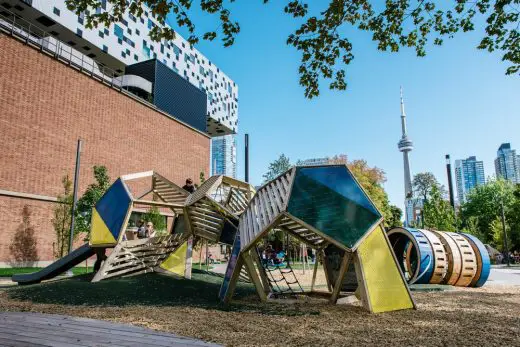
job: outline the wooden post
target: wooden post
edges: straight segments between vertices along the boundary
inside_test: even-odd
[[[260,274],[260,278],[262,282],[264,290],[264,292],[267,294],[271,292],[268,279],[260,259],[256,250],[256,248],[252,248],[251,253],[252,257],[258,268],[258,270]]]
[[[329,274],[327,265],[325,252],[322,249],[320,252],[322,260],[323,267],[327,284],[327,286],[330,293],[332,291],[332,287],[331,280],[329,277]]]
[[[249,275],[254,284],[258,294],[262,302],[263,302],[267,301],[267,297],[261,282],[259,278],[251,258],[250,252],[240,254],[243,258],[245,264]]]
[[[319,263],[317,258],[316,256],[314,267],[312,280],[311,285],[311,293],[314,289],[315,283],[317,274],[318,264]]]
[[[345,274],[348,269],[348,267],[351,257],[352,253],[348,252],[345,252],[342,261],[341,266],[339,270],[338,277],[335,283],[332,295],[330,299],[330,302],[335,304],[337,301],[340,292],[342,287],[343,281]]]
[[[356,291],[359,295],[363,306],[368,312],[373,312],[368,292],[368,289],[365,284],[366,283],[365,278],[363,267],[360,258],[356,250],[353,256],[354,256],[354,262],[357,280],[358,284],[358,287]]]

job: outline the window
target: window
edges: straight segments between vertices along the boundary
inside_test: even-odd
[[[127,28],[127,33],[130,35],[132,35],[132,30],[129,28]]]
[[[173,45],[173,50],[176,55],[180,55],[182,53],[179,47],[174,44]]]
[[[96,14],[101,14],[102,13],[102,9],[100,7],[96,8],[96,12],[95,10]]]
[[[126,49],[126,54],[129,55],[130,55],[130,50],[128,49]]]
[[[152,29],[154,25],[152,21],[149,19],[148,20],[148,24],[147,22],[148,29]]]
[[[163,53],[164,53],[164,46],[162,43],[160,46],[160,52]]]
[[[128,26],[128,22],[126,20],[122,19],[121,22],[124,26]]]
[[[124,34],[123,30],[120,26],[116,24],[115,26],[114,24],[114,33],[118,38],[122,40],[124,36]]]
[[[58,16],[60,16],[60,10],[58,8],[54,7],[53,9],[53,13]]]
[[[166,55],[169,60],[171,56],[170,57],[170,53],[167,53]]]
[[[82,30],[78,28],[76,32],[76,35],[80,37],[82,37],[83,32],[82,31]]]
[[[104,44],[102,48],[103,52],[108,53],[108,47],[105,45]]]
[[[78,23],[82,25],[84,24],[84,14],[82,11],[78,17]]]
[[[121,53],[121,56],[124,58],[126,58],[126,54],[123,50]]]
[[[138,61],[138,57],[137,54],[134,54],[134,60],[137,61]]]
[[[104,33],[101,31],[98,32],[99,37],[104,38]]]
[[[118,42],[121,46],[123,41],[123,40],[119,38],[118,37]]]
[[[106,9],[106,0],[101,0],[101,6],[105,11]]]
[[[136,22],[136,17],[134,16],[133,16],[130,12],[129,17],[133,22]]]
[[[145,22],[143,18],[140,18],[140,21],[143,25]]]
[[[135,29],[136,35],[140,35],[140,31],[137,29],[136,30]]]
[[[150,50],[145,44],[142,49],[143,53],[146,57],[150,58]]]

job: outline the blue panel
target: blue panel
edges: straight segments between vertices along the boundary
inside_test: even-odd
[[[168,67],[162,63],[156,61],[156,72],[154,88],[154,104],[163,111],[201,131],[206,133],[207,125],[207,97],[206,93],[195,86]]]
[[[465,237],[478,248],[482,262],[482,267],[479,279],[477,281],[473,287],[480,287],[484,285],[488,278],[490,273],[491,264],[489,255],[487,250],[483,243],[479,239],[472,235],[464,233],[461,234]]]
[[[381,217],[379,213],[347,168],[344,164],[334,166],[312,167],[297,168],[287,210],[289,214],[309,224],[346,247],[352,249]]]
[[[412,270],[408,282],[411,284],[428,284],[433,274],[435,265],[433,255],[433,250],[426,236],[419,230],[411,228],[396,228],[388,231],[388,237],[399,264],[404,272],[408,270],[405,265],[405,254],[412,245],[413,246],[409,254],[411,258],[406,260],[411,266]]]
[[[95,207],[99,214],[114,237],[117,241],[125,218],[131,199],[126,190],[121,179],[117,179],[114,183],[105,193],[96,204]]]
[[[171,68],[160,62],[155,59],[127,66],[125,70],[125,74],[131,74],[140,76],[153,83],[153,103],[160,109],[175,118],[203,132],[206,132],[207,126],[207,96],[205,92],[193,85]]]

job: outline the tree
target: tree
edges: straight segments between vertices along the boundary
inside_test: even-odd
[[[491,243],[499,250],[505,252],[504,234],[503,229],[501,218],[497,217],[490,223],[489,227],[491,234],[492,239]],[[511,229],[506,223],[506,233],[509,241],[511,238]],[[511,246],[510,249],[511,251]]]
[[[438,185],[434,185],[429,194],[429,199],[424,203],[423,210],[423,221],[426,228],[445,231],[456,231],[454,210],[448,201],[443,198],[442,192]]]
[[[157,233],[160,234],[165,232],[167,227],[166,220],[165,216],[161,215],[159,210],[157,207],[153,206],[148,211],[148,212],[143,215],[142,218],[145,222],[152,222]]]
[[[290,159],[283,154],[281,154],[278,159],[271,163],[270,162],[268,170],[263,176],[264,182],[266,182],[270,181],[274,179],[279,175],[285,172],[291,168]]]
[[[38,261],[37,242],[34,227],[32,226],[30,221],[31,211],[29,206],[25,205],[22,210],[22,222],[18,227],[9,248],[10,253],[15,262],[22,262],[24,263]]]
[[[76,210],[77,212],[75,229],[77,234],[81,232],[86,233],[88,238],[90,234],[90,230],[92,214],[92,210],[96,203],[103,195],[110,186],[110,179],[108,175],[107,168],[104,166],[95,166],[93,167],[95,183],[90,184],[82,196],[77,202]]]
[[[70,240],[71,208],[73,200],[72,189],[72,183],[68,175],[67,175],[62,178],[63,193],[58,196],[58,202],[55,206],[53,212],[53,217],[51,221],[56,235],[56,246],[54,249],[54,256],[57,258],[61,258],[67,253]]]
[[[389,228],[393,228],[400,227],[403,225],[401,220],[403,214],[402,210],[398,207],[394,205],[390,205],[390,211],[391,215],[390,219],[386,220],[386,226]]]
[[[412,186],[415,193],[423,199],[423,202],[427,201],[432,191],[435,187],[441,190],[440,185],[437,180],[433,173],[429,172],[419,173],[415,175],[412,182]]]
[[[520,69],[520,13],[517,7],[519,0],[472,0],[434,1],[405,0],[381,2],[373,0],[329,0],[327,5],[315,1],[311,9],[306,0],[285,0],[284,12],[300,22],[296,30],[288,36],[286,43],[301,53],[301,61],[298,71],[300,76],[299,83],[305,90],[305,97],[312,98],[320,94],[319,81],[328,81],[331,90],[345,90],[347,86],[345,69],[354,60],[353,45],[348,36],[356,29],[369,34],[379,50],[387,52],[398,52],[403,48],[414,48],[418,57],[424,57],[429,42],[439,46],[443,44],[445,38],[451,38],[460,32],[475,31],[475,23],[486,23],[483,28],[484,34],[477,48],[491,52],[500,51],[502,55],[501,60],[509,63],[505,74],[516,74]],[[220,35],[225,48],[233,45],[236,37],[240,31],[240,24],[232,18],[229,6],[235,0],[200,0],[198,10],[191,0],[137,0],[131,1],[107,0],[108,5],[103,6],[103,0],[66,0],[68,9],[85,16],[87,28],[95,28],[101,24],[107,27],[122,20],[122,16],[126,11],[139,18],[143,12],[143,5],[147,5],[160,26],[153,26],[149,35],[154,41],[171,40],[176,36],[174,30],[165,26],[167,16],[171,14],[179,27],[186,27],[190,34],[188,41],[194,45],[201,39],[213,41]],[[192,19],[194,11],[201,11],[216,17],[215,29],[199,34]],[[108,11],[97,11],[97,9],[108,9]],[[260,0],[266,4],[270,0]]]
[[[510,249],[520,251],[520,184],[516,184],[515,189],[513,193],[513,201],[509,208],[507,216],[507,221],[510,226],[511,231],[509,240],[511,245]]]
[[[497,218],[501,217],[501,206],[503,202],[506,213],[506,222],[509,222],[509,217],[514,218],[511,213],[515,200],[514,193],[514,187],[512,183],[502,179],[490,180],[484,185],[477,186],[468,193],[465,203],[461,207],[461,216],[463,228],[467,226],[471,218],[476,218],[478,229],[483,238],[482,241],[485,243],[493,243],[493,233],[491,229],[491,223]]]
[[[347,164],[348,167],[353,174],[374,203],[385,219],[386,222],[392,219],[392,214],[389,203],[388,196],[383,187],[383,185],[386,180],[385,172],[381,169],[376,167],[370,167],[365,160],[353,160]],[[388,227],[388,222],[385,223]]]

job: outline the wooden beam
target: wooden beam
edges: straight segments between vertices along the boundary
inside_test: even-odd
[[[266,302],[267,300],[267,296],[265,292],[264,293],[264,288],[259,278],[252,260],[251,261],[251,257],[250,252],[246,252],[241,254],[241,256],[244,260],[244,264],[246,265],[247,271],[253,283],[262,302]]]
[[[368,311],[372,313],[373,311],[372,306],[369,295],[367,286],[366,285],[366,280],[363,268],[360,257],[356,250],[354,253],[354,261],[356,274],[358,285],[358,287],[356,291],[360,297],[363,307]]]
[[[244,262],[242,256],[239,254],[236,261],[235,267],[232,274],[228,287],[228,289],[224,298],[223,301],[227,305],[231,300],[233,296],[236,286],[237,283],[240,277],[242,266],[243,268]]]
[[[142,200],[134,200],[134,204],[141,205],[146,205],[164,207],[177,208],[181,209],[185,206],[181,204],[177,204],[162,202],[158,201]]]
[[[340,269],[334,287],[331,298],[330,297],[330,302],[334,304],[337,302],[338,297],[341,290],[343,281],[345,274],[348,269],[348,266],[352,255],[353,254],[349,252],[345,252],[342,261]]]
[[[271,289],[270,291],[269,281],[265,272],[265,270],[258,255],[257,250],[256,248],[252,248],[250,252],[254,261],[255,262],[259,272],[261,281],[263,285],[264,291],[266,294],[270,293]]]
[[[314,267],[312,280],[311,285],[311,293],[314,289],[317,273],[318,265],[319,263],[317,253],[315,257],[315,262]]]
[[[332,291],[332,287],[331,280],[329,277],[329,274],[327,264],[327,258],[323,249],[320,251],[321,259],[322,257],[322,262],[328,289],[330,293]]]

